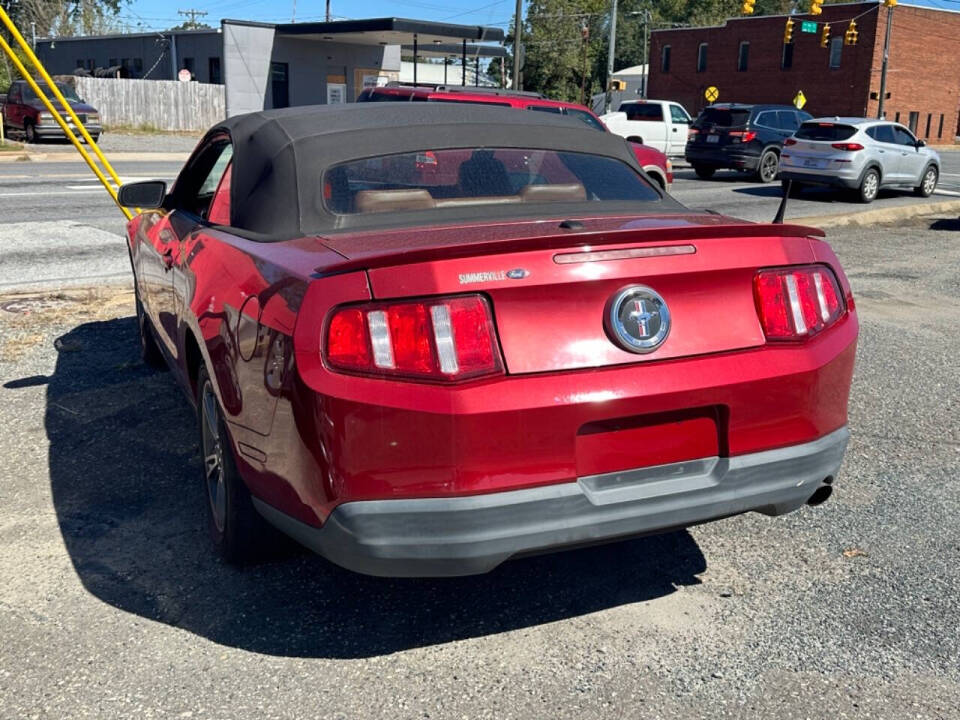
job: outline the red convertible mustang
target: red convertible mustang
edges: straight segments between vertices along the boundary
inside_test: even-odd
[[[144,210],[128,224],[144,359],[168,364],[196,405],[212,536],[224,558],[241,562],[263,542],[268,522],[341,566],[378,576],[461,575],[489,571],[510,557],[676,528],[750,511],[776,516],[827,499],[847,445],[847,406],[858,328],[850,286],[821,232],[799,226],[756,224],[687,210],[645,177],[626,141],[563,118],[473,105],[364,105],[283,109],[231,118],[208,131],[170,191],[159,181],[123,185],[121,203]]]

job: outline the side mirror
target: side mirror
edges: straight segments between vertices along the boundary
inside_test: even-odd
[[[167,185],[165,181],[143,181],[141,182],[128,183],[121,186],[118,193],[118,201],[121,206],[151,209],[162,207],[166,196]]]
[[[919,149],[925,147],[926,145],[925,141],[921,140],[917,140],[916,144],[916,148]]]

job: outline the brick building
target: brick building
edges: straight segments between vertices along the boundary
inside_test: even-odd
[[[651,35],[649,97],[681,101],[692,113],[707,105],[703,91],[712,85],[719,89],[719,102],[764,102],[789,104],[800,89],[808,100],[804,109],[816,115],[876,116],[888,9],[875,2],[824,5],[821,16],[794,15],[793,44],[783,44],[786,16],[743,17],[728,20],[722,26],[654,31]],[[960,132],[960,12],[901,5],[894,8],[884,114],[911,127],[918,136],[932,143],[951,143]],[[857,45],[844,45],[844,34],[855,17],[859,34]],[[824,23],[831,24],[828,48],[819,46]],[[803,20],[817,22],[817,33],[801,32]]]

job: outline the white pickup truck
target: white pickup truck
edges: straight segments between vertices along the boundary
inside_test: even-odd
[[[617,111],[603,115],[600,118],[610,131],[628,139],[654,148],[669,156],[684,156],[689,127],[692,122],[691,116],[682,105],[671,101],[643,99],[622,102]]]

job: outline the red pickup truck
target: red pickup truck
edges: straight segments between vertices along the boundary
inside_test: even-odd
[[[12,131],[22,133],[27,142],[33,143],[43,138],[52,137],[64,138],[64,132],[27,83],[21,80],[12,83],[2,104],[2,121],[6,132]],[[102,130],[97,109],[85,103],[68,84],[57,83],[57,87],[92,137],[94,141],[98,140]],[[51,97],[50,91],[44,83],[39,85],[47,96]],[[68,122],[73,127],[69,118],[65,118]]]

